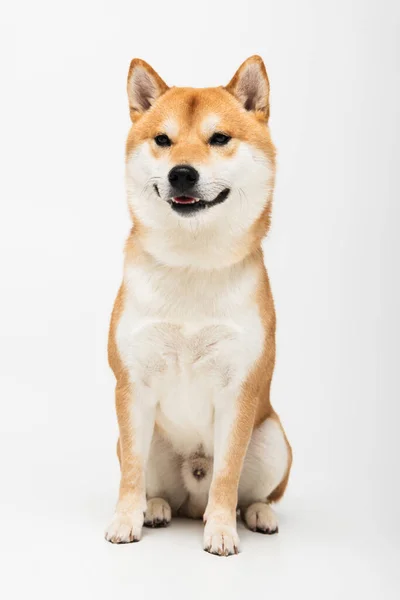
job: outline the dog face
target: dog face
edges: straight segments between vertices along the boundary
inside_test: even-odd
[[[245,236],[255,238],[262,237],[267,232],[275,169],[275,153],[268,129],[269,105],[269,84],[263,61],[258,57],[252,57],[243,63],[227,87],[201,89],[168,87],[150,66],[138,59],[132,61],[128,77],[128,94],[132,124],[126,147],[126,176],[129,207],[135,224],[140,224],[143,230],[159,231],[170,236],[181,236],[183,231],[196,232],[197,236],[212,232],[214,236],[230,236],[233,244]]]

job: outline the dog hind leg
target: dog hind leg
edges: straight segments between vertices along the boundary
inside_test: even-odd
[[[273,414],[254,430],[246,455],[239,485],[239,505],[243,520],[249,529],[268,534],[276,533],[278,529],[277,517],[269,504],[281,498],[285,490],[289,476],[292,459],[292,452],[281,424],[277,416]]]

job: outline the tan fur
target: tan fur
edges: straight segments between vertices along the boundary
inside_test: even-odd
[[[168,87],[152,68],[138,58],[132,61],[128,76],[128,92],[132,125],[126,144],[127,160],[139,145],[162,133],[166,116],[172,113],[179,125],[179,133],[168,153],[172,163],[207,163],[211,150],[207,136],[202,129],[202,124],[209,113],[218,115],[220,121],[217,129],[232,137],[232,143],[217,149],[221,156],[229,157],[235,154],[240,141],[247,142],[264,153],[275,171],[275,151],[268,128],[269,108],[269,84],[263,61],[258,57],[252,57],[242,65],[226,87],[200,89]],[[242,236],[232,253],[231,264],[246,260],[255,266],[258,281],[257,292],[252,300],[258,311],[264,331],[264,341],[262,353],[248,375],[237,403],[237,414],[230,433],[224,468],[215,474],[211,486],[205,520],[232,524],[235,519],[239,481],[246,452],[253,430],[270,418],[277,422],[283,433],[288,451],[289,460],[285,475],[265,501],[275,502],[283,495],[288,481],[292,459],[292,452],[278,417],[271,406],[270,390],[275,360],[275,310],[267,272],[264,264],[261,242],[269,229],[272,198],[272,191],[266,195],[263,213]],[[123,284],[116,299],[111,321],[108,350],[110,365],[116,377],[116,404],[120,434],[118,453],[121,465],[121,483],[118,507],[124,511],[136,510],[144,493],[143,467],[140,457],[135,454],[129,406],[134,400],[135,391],[117,349],[116,330],[124,308],[125,294]],[[255,110],[247,111],[238,102],[243,94],[243,72],[255,64],[259,65],[265,88],[265,96],[253,99]],[[150,232],[130,210],[134,225],[126,243],[125,252],[126,265],[138,264],[145,259],[146,237]],[[137,69],[144,70],[150,77],[150,91],[156,98],[151,97],[149,110],[141,110],[134,88]],[[151,151],[154,157],[161,157],[164,149],[152,144]]]
[[[284,437],[288,452],[288,461],[287,468],[285,474],[283,478],[276,488],[270,493],[267,499],[269,503],[274,503],[279,501],[285,493],[289,478],[293,460],[293,454],[292,449],[285,432],[278,415],[277,415],[273,409],[269,417],[278,423]]]
[[[130,382],[128,374],[120,358],[115,342],[115,330],[123,309],[124,297],[124,289],[121,285],[116,299],[111,320],[108,347],[109,362],[117,381],[115,393],[116,409],[120,435],[117,446],[117,452],[121,469],[121,477],[118,504],[119,511],[128,513],[140,509],[140,501],[145,494],[144,486],[143,469],[140,456],[133,451],[133,442],[134,438],[130,422],[129,407],[134,391]]]
[[[235,140],[244,141],[263,151],[275,169],[275,148],[272,142],[267,124],[269,115],[269,103],[266,97],[267,111],[248,112],[241,110],[235,97],[235,88],[239,73],[244,67],[246,60],[229,84],[225,87],[199,89],[195,88],[169,88],[150,66],[150,73],[156,77],[160,87],[160,97],[151,109],[141,114],[135,111],[133,123],[128,135],[126,145],[126,153],[127,159],[139,144],[160,134],[166,116],[173,110],[174,118],[180,123],[179,139],[173,139],[174,144],[170,151],[171,161],[176,164],[196,162],[196,163],[207,162],[211,152],[207,137],[201,130],[201,122],[210,113],[218,114],[220,121],[219,130],[233,137],[233,144],[228,147],[222,147],[217,150],[224,156],[230,156],[236,152],[238,145]],[[243,238],[236,250],[238,260],[259,247],[269,228],[272,199],[272,191],[266,199],[264,211]],[[146,231],[137,215],[131,214],[135,227],[134,235],[138,237],[145,235]],[[145,62],[135,58],[131,64],[128,76],[128,85],[137,62],[144,68]],[[162,156],[163,149],[154,145],[150,147],[154,156]],[[261,62],[266,77],[265,68],[260,57],[251,57],[250,62]],[[135,240],[131,239],[126,243],[130,246],[134,246]]]
[[[238,416],[231,437],[226,468],[219,478],[215,480],[210,491],[210,498],[213,508],[208,510],[218,510],[218,507],[229,506],[232,517],[237,506],[237,488],[245,454],[252,430],[257,427],[268,418],[273,418],[284,432],[279,419],[271,406],[270,397],[270,390],[275,361],[275,337],[276,321],[274,305],[268,277],[263,258],[261,247],[255,255],[259,271],[259,286],[256,300],[264,326],[265,336],[263,353],[244,384],[242,394],[238,401],[239,407]],[[276,502],[281,498],[286,488],[292,462],[292,451],[289,443],[284,433],[290,459],[285,477],[267,499],[271,502]]]

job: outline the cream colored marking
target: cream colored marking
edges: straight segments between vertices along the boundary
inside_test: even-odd
[[[201,127],[201,131],[203,135],[208,137],[212,135],[215,131],[217,131],[220,120],[219,116],[215,114],[211,113],[202,121]]]
[[[164,122],[161,128],[160,133],[164,133],[165,134],[174,141],[178,137],[179,133],[179,126],[177,121],[171,117],[168,117]]]

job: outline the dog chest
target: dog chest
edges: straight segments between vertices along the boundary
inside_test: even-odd
[[[198,289],[174,287],[174,300],[168,304],[169,290],[163,290],[161,295],[159,284],[154,290],[146,289],[147,281],[140,288],[132,286],[136,293],[126,294],[124,309],[117,328],[116,339],[120,356],[135,388],[135,393],[141,394],[156,405],[156,421],[158,426],[170,440],[179,452],[190,453],[202,446],[206,452],[212,454],[214,402],[222,394],[233,402],[237,399],[242,384],[263,349],[264,333],[256,305],[245,301],[246,297],[240,296],[235,287],[231,293],[220,290],[212,298],[208,289],[203,293],[204,303],[200,301]],[[240,303],[235,304],[236,298],[240,298]]]

